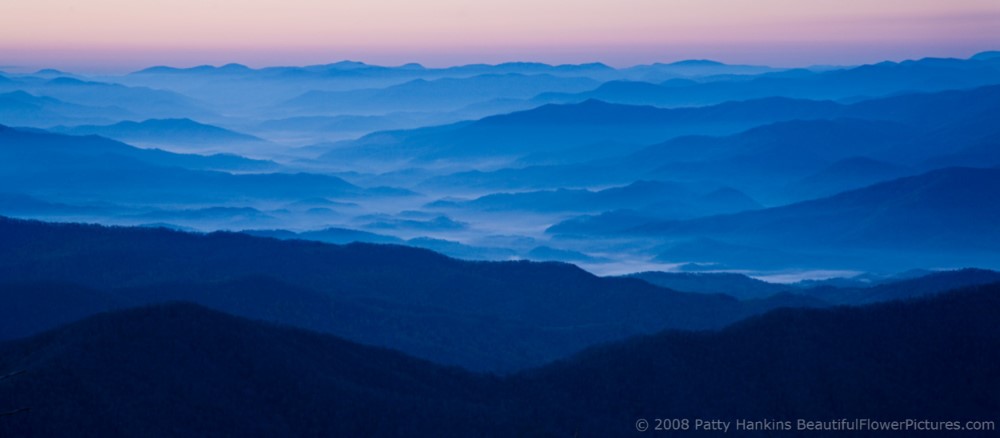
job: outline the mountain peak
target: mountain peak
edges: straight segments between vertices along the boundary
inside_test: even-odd
[[[179,69],[173,67],[162,65],[149,67],[132,73],[130,74],[134,75],[149,74],[154,74],[175,73],[179,71]]]
[[[152,119],[147,119],[138,123],[148,125],[176,125],[199,126],[208,126],[185,117],[186,118],[174,118]]]
[[[4,93],[0,93],[0,98],[22,99],[31,98],[37,97],[23,90],[15,90],[10,92]]]
[[[673,66],[724,66],[725,64],[720,62],[711,60],[703,59],[695,59],[691,60],[685,60],[674,62],[667,65]]]
[[[68,75],[68,73],[55,69],[49,68],[45,68],[47,69],[41,69],[33,73],[35,75]]]
[[[323,66],[329,69],[340,70],[346,70],[364,68],[369,66],[368,64],[361,62],[349,60],[344,60],[333,63]]]
[[[252,69],[245,65],[236,63],[229,63],[217,68],[217,70],[229,72],[238,72],[251,71]]]
[[[1000,58],[1000,51],[983,51],[974,55],[969,59],[976,60],[992,60]]]

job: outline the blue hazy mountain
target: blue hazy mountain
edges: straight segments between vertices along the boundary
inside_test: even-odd
[[[438,208],[466,208],[489,211],[525,211],[576,212],[601,211],[632,206],[640,208],[662,201],[691,199],[697,196],[690,188],[680,184],[655,181],[639,181],[627,186],[596,191],[576,189],[561,189],[557,190],[491,194],[467,201],[451,200],[436,201],[428,206]]]
[[[743,302],[722,296],[674,292],[634,279],[597,277],[571,265],[556,263],[508,262],[469,262],[448,258],[427,250],[391,245],[354,244],[342,246],[299,240],[279,240],[232,233],[188,234],[165,229],[106,227],[2,219],[0,223],[0,275],[10,284],[48,283],[77,285],[89,289],[115,292],[122,299],[139,304],[183,299],[248,316],[271,315],[268,319],[300,327],[326,331],[360,341],[391,347],[440,362],[484,370],[511,370],[540,364],[565,356],[593,344],[669,328],[715,329],[742,318],[781,306],[816,305],[816,299],[789,297]],[[239,295],[244,283],[261,285],[254,289],[271,298],[257,301],[250,295]],[[21,300],[15,289],[0,288],[6,301]],[[284,310],[293,305],[310,310],[279,312],[274,303],[279,297]],[[364,312],[339,314],[345,303]],[[55,253],[62,254],[58,260],[49,259]]]
[[[760,124],[781,120],[828,117],[837,113],[842,106],[831,102],[800,101],[787,99],[765,99],[760,101],[733,102],[705,108],[662,109],[653,107],[618,105],[593,100],[571,105],[546,105],[535,109],[444,126],[405,131],[391,131],[372,134],[331,151],[322,158],[329,160],[355,159],[388,161],[393,160],[414,161],[495,159],[499,158],[514,159],[541,152],[569,151],[574,148],[602,142],[651,143],[677,136],[709,132],[718,133],[732,133]],[[605,156],[616,155],[612,149]]]
[[[504,98],[524,99],[546,91],[572,90],[581,91],[595,87],[599,82],[586,78],[564,78],[546,74],[542,75],[505,74],[501,75],[483,75],[466,78],[446,78],[431,80],[419,79],[381,89],[368,89],[345,91],[311,91],[288,101],[280,108],[291,108],[298,112],[314,114],[381,114],[398,111],[456,110],[471,104]]]
[[[993,226],[1000,216],[1000,169],[949,168],[878,184],[816,200],[768,209],[670,224],[650,225],[635,231],[670,234],[673,230],[722,236],[740,234],[754,241],[786,242],[797,239],[800,244],[877,246],[889,244],[904,248],[974,248],[987,249],[1000,242],[997,228]]]
[[[41,217],[64,216],[79,216],[91,214],[97,215],[103,212],[113,211],[106,206],[94,205],[74,205],[63,203],[46,201],[26,194],[5,192],[0,194],[0,215],[16,217]]]
[[[917,173],[914,169],[864,157],[851,157],[838,161],[819,171],[792,184],[789,190],[794,198],[803,199],[809,199],[829,196],[846,190],[864,187],[875,183],[899,178]]]
[[[1000,59],[1000,51],[984,51],[972,56],[970,59],[981,60],[995,60]]]
[[[512,62],[497,64],[472,64],[440,68],[428,68],[416,63],[412,63],[399,66],[384,66],[355,61],[346,60],[327,64],[322,64],[299,67],[289,66],[269,67],[258,69],[252,69],[240,64],[229,64],[218,66],[205,65],[187,68],[178,68],[166,66],[154,66],[130,74],[135,75],[169,75],[192,76],[198,75],[243,76],[253,74],[281,78],[304,75],[327,76],[354,75],[391,75],[406,76],[429,75],[460,77],[467,77],[488,74],[556,74],[561,73],[569,75],[591,72],[611,72],[613,68],[601,63],[553,65],[543,63],[523,62]]]
[[[0,369],[31,370],[6,378],[0,385],[17,405],[2,405],[0,409],[33,408],[30,413],[5,419],[4,430],[14,435],[62,434],[71,428],[77,434],[121,436],[172,434],[183,423],[185,434],[236,434],[369,436],[402,432],[439,436],[509,436],[524,433],[528,424],[532,434],[555,435],[578,429],[585,436],[615,436],[638,418],[655,418],[657,411],[694,419],[709,411],[717,419],[771,418],[774,411],[807,418],[933,418],[938,414],[957,421],[988,418],[1000,402],[992,389],[999,383],[991,365],[1000,359],[1000,333],[993,317],[1000,309],[1000,291],[993,285],[954,291],[934,298],[856,308],[780,310],[715,332],[667,332],[592,349],[569,360],[500,379],[446,368],[387,350],[360,345],[338,338],[234,317],[189,304],[178,303],[106,313],[36,336],[0,345]],[[106,414],[110,408],[130,421],[115,421]],[[635,403],[619,402],[622,391]],[[177,401],[163,406],[161,394]],[[61,397],[52,398],[51,389],[58,388]]]
[[[743,274],[731,273],[705,273],[648,271],[628,275],[628,277],[641,279],[655,285],[678,291],[712,294],[726,294],[742,300],[765,298],[781,293],[794,291],[793,287],[786,285],[771,283],[749,277]]]
[[[120,108],[106,106],[98,107],[75,104],[50,97],[33,95],[24,91],[19,90],[6,93],[0,93],[0,123],[13,126],[48,127],[61,124],[73,123],[103,122],[135,117],[132,113]]]
[[[679,264],[682,270],[693,272],[724,270],[748,270],[752,272],[774,272],[804,270],[818,270],[826,268],[860,269],[859,264],[866,264],[869,269],[882,271],[900,269],[897,265],[889,265],[869,262],[861,257],[852,257],[848,254],[825,252],[817,248],[793,249],[770,243],[735,243],[729,240],[691,236],[686,238],[650,239],[651,247],[642,252],[652,254],[653,261],[669,264]],[[586,222],[582,217],[580,223],[587,227],[595,226],[613,230],[617,220],[606,220],[606,215],[597,216],[595,223]],[[648,218],[633,218],[632,223],[643,226],[649,223]]]
[[[478,246],[445,239],[425,237],[416,237],[406,240],[405,245],[430,250],[457,259],[479,261],[504,261],[517,260],[525,258],[520,252],[512,248],[496,246]],[[546,259],[546,261],[569,261],[565,259]],[[539,260],[532,257],[531,260]]]
[[[933,145],[944,145],[940,137],[920,136],[912,126],[895,122],[852,119],[796,120],[758,127],[730,136],[683,136],[645,147],[620,149],[621,155],[574,164],[531,166],[485,171],[465,171],[431,178],[421,184],[421,188],[445,190],[451,187],[465,187],[489,190],[533,189],[559,187],[597,187],[627,183],[638,178],[654,180],[673,180],[690,185],[715,186],[733,186],[766,203],[782,202],[791,199],[807,199],[812,192],[798,190],[788,186],[827,170],[839,162],[851,159],[876,160],[880,158],[889,164],[895,159],[911,161]],[[831,179],[823,189],[835,192],[858,187],[859,178]],[[906,155],[906,150],[916,150],[912,155]]]
[[[361,219],[372,220],[365,225],[369,228],[382,229],[411,229],[425,231],[460,230],[467,227],[466,223],[459,222],[445,216],[440,215],[429,218],[415,218],[411,219],[376,215],[373,217],[364,217]]]
[[[96,162],[109,157],[113,162],[116,158],[139,161],[144,165],[182,168],[196,170],[225,170],[258,171],[278,169],[278,165],[274,162],[250,159],[230,154],[201,155],[189,154],[179,154],[156,149],[147,149],[137,148],[121,142],[93,135],[83,136],[57,134],[44,131],[29,131],[0,126],[0,136],[3,140],[3,146],[0,150],[8,158],[8,166],[22,170],[35,169],[43,171],[46,166],[70,165],[84,169],[90,160]]]
[[[940,144],[950,137],[952,142],[963,144],[985,135],[994,135],[998,129],[986,121],[1000,108],[1000,86],[987,86],[963,90],[928,93],[914,93],[863,101],[841,107],[826,117],[813,117],[819,119],[852,119],[876,122],[890,122],[904,125],[912,132],[922,136],[933,134],[933,138],[922,140],[922,150],[912,145],[893,145],[902,153],[924,157],[945,152],[950,147]],[[859,139],[849,138],[843,142],[856,149],[867,149],[868,154],[878,153],[880,148],[867,145],[854,145]],[[910,143],[913,139],[902,137],[903,143]],[[891,156],[892,160],[903,161],[903,157]],[[862,132],[852,134],[860,137],[866,133]],[[814,139],[802,146],[808,147]],[[778,122],[774,126],[787,126]],[[825,125],[818,125],[819,130]],[[710,152],[718,148],[711,148]]]
[[[661,157],[637,156],[633,161],[650,170],[649,163],[730,160],[716,165],[735,167],[741,171],[755,171],[756,166],[784,166],[799,173],[791,176],[797,180],[845,158],[864,156],[895,162],[904,160],[917,161],[956,150],[956,145],[995,134],[996,128],[985,116],[995,111],[1000,97],[1000,87],[992,86],[960,91],[916,94],[865,101],[850,105],[837,104],[832,102],[769,98],[704,107],[672,109],[612,104],[596,101],[565,105],[547,105],[531,110],[438,127],[375,133],[337,147],[322,158],[329,161],[343,160],[376,161],[382,164],[403,162],[460,161],[519,159],[521,165],[531,165],[523,158],[544,153],[572,156],[579,148],[591,145],[608,145],[604,158],[634,152],[634,148],[614,146],[623,143],[652,143],[692,134],[706,134],[712,136],[692,139],[680,138],[649,149],[661,149]],[[750,132],[734,139],[717,137],[776,122],[776,127]],[[854,148],[828,147],[837,141]],[[808,168],[795,159],[811,159]],[[798,144],[797,137],[809,136],[810,140]],[[749,159],[757,160],[741,167],[739,161]],[[946,114],[933,120],[933,114],[940,111]],[[838,121],[834,119],[856,119],[864,122]],[[581,155],[592,161],[593,153]],[[703,175],[709,171],[688,170]]]
[[[855,279],[843,279],[843,285],[837,285],[833,282],[805,282],[793,284],[780,284],[767,282],[736,273],[712,272],[643,272],[627,275],[633,278],[638,278],[658,286],[685,292],[729,295],[741,299],[759,299],[781,294],[794,294],[812,297],[830,303],[844,305],[864,305],[880,302],[911,299],[934,295],[958,288],[996,283],[1000,282],[1000,272],[980,269],[961,269],[940,272],[926,271],[910,272],[872,279],[867,282]],[[870,276],[858,276],[868,281]]]
[[[621,70],[627,78],[637,81],[650,82],[660,82],[680,78],[710,78],[720,76],[755,75],[780,71],[780,69],[764,66],[742,65],[732,65],[710,60],[686,60],[670,63],[656,63],[644,65],[639,65],[627,68]]]
[[[899,269],[910,263],[966,264],[974,260],[982,266],[995,267],[1000,261],[989,254],[1000,241],[995,224],[1000,218],[1000,169],[949,168],[885,182],[820,199],[760,210],[681,221],[654,221],[643,223],[643,217],[604,215],[580,218],[557,224],[549,229],[550,233],[582,236],[609,234],[642,236],[660,241],[672,241],[662,259],[672,261],[715,262],[773,269],[782,265],[859,267]]]
[[[140,122],[126,121],[108,125],[59,126],[49,130],[53,132],[74,135],[98,135],[126,142],[155,145],[180,145],[189,146],[222,145],[264,142],[260,138],[216,126],[200,123],[190,119],[151,119]]]
[[[472,65],[443,68],[427,68],[417,64],[408,64],[400,66],[380,66],[351,61],[335,63],[300,67],[289,66],[252,69],[237,65],[229,65],[220,67],[202,66],[190,68],[154,67],[113,79],[125,84],[161,88],[209,100],[221,110],[237,108],[241,111],[248,110],[271,114],[283,107],[282,103],[312,91],[323,92],[342,92],[367,89],[371,90],[397,86],[414,81],[434,81],[445,78],[452,86],[477,76],[554,76],[572,82],[578,79],[600,81],[620,78],[621,72],[602,64],[563,65],[559,66],[535,63],[510,63],[495,65]],[[462,87],[472,94],[490,92],[489,90]],[[588,87],[570,89],[580,91],[596,86],[598,82],[593,82]],[[455,94],[451,87],[443,87],[444,94]],[[552,83],[558,91],[567,89],[556,83]],[[532,95],[519,93],[524,99]],[[416,89],[425,88],[418,84]]]
[[[537,75],[544,74],[566,77],[588,77],[600,79],[629,78],[646,80],[661,77],[707,77],[723,75],[752,75],[783,70],[764,66],[734,65],[708,60],[685,60],[669,63],[655,63],[617,69],[601,63],[568,64],[556,65],[534,62],[511,62],[496,64],[472,64],[438,68],[427,67],[413,63],[397,66],[383,66],[354,61],[342,61],[333,63],[298,67],[289,66],[254,69],[238,64],[229,64],[221,66],[204,65],[190,68],[178,68],[166,66],[151,67],[132,73],[131,76],[175,76],[191,78],[210,76],[226,78],[244,78],[255,76],[259,79],[277,79],[286,80],[291,77],[305,79],[359,77],[433,78],[446,77],[469,77],[485,75]]]
[[[691,217],[761,208],[753,199],[732,188],[709,190],[693,188],[688,185],[658,181],[638,181],[629,185],[596,191],[581,189],[565,189],[511,193],[495,193],[467,201],[439,201],[429,204],[429,207],[470,209],[487,211],[584,212],[599,212],[611,210],[628,209],[643,211],[653,211],[661,217]]]
[[[427,118],[426,114],[406,113],[394,113],[383,115],[348,115],[326,116],[299,116],[266,120],[251,127],[262,135],[277,138],[303,138],[310,142],[318,143],[330,141],[353,139],[372,132],[399,129],[411,129],[426,125]]]
[[[917,165],[926,168],[956,166],[983,167],[1000,165],[1000,151],[995,146],[1000,138],[1000,129],[995,128],[997,119],[1000,115],[1000,109],[992,109],[976,115],[969,115],[960,122],[956,123],[943,132],[938,133],[938,137],[943,139],[952,138],[961,139],[952,147],[947,148],[943,151],[935,151],[936,155]]]
[[[827,302],[838,304],[860,305],[897,300],[906,300],[939,294],[957,288],[1000,283],[1000,272],[978,269],[963,269],[950,271],[933,272],[911,278],[894,281],[883,282],[866,287],[843,287],[821,286],[805,288],[795,292],[800,294],[821,299]]]
[[[743,100],[774,96],[809,99],[852,99],[892,95],[897,93],[968,88],[1000,83],[1000,58],[981,57],[966,60],[929,58],[899,62],[885,62],[852,68],[818,72],[804,72],[800,75],[790,75],[786,72],[764,74],[745,80],[700,82],[668,81],[658,84],[643,82],[609,82],[591,91],[574,94],[543,94],[532,100],[539,103],[557,103],[580,102],[591,99],[627,104],[664,106],[707,105],[733,100]]]
[[[924,170],[947,166],[951,163],[976,166],[992,166],[1000,163],[991,146],[1000,135],[994,116],[999,113],[1000,87],[991,86],[967,90],[903,95],[839,106],[828,102],[813,102],[819,105],[827,105],[827,115],[813,114],[812,120],[787,120],[755,127],[733,135],[683,136],[642,148],[618,148],[619,157],[590,160],[578,165],[531,166],[490,171],[466,171],[435,178],[424,183],[428,188],[467,186],[498,190],[518,188],[585,187],[627,183],[638,178],[712,182],[736,187],[768,203],[806,199],[810,196],[834,193],[876,181],[879,173],[889,178],[906,174],[888,168],[847,170],[845,166],[858,166],[858,160],[879,161],[891,167]],[[816,191],[800,190],[808,187],[788,187],[828,170],[831,178],[839,172],[843,179],[829,178]],[[436,145],[447,144],[450,135],[428,133],[418,141]],[[526,132],[511,142],[519,144],[533,133],[526,128],[512,127],[510,131],[494,138],[515,137],[511,132]],[[750,109],[765,110],[767,100],[743,102]],[[691,109],[710,118],[714,110],[728,105]],[[408,145],[407,140],[399,141],[372,134],[372,140],[380,139],[394,145]],[[869,179],[855,176],[868,172]],[[570,149],[564,155],[579,151]]]
[[[152,204],[205,201],[227,201],[233,199],[298,199],[312,197],[334,197],[399,195],[404,192],[377,189],[364,190],[334,176],[302,173],[272,173],[236,174],[208,169],[272,170],[275,163],[256,161],[230,155],[203,156],[175,154],[159,150],[138,149],[119,142],[96,136],[74,136],[12,129],[0,127],[0,182],[9,187],[21,187],[24,192],[55,201],[61,200],[141,201]]]
[[[249,83],[253,84],[297,81],[327,86],[348,83],[386,86],[419,79],[430,80],[445,78],[468,78],[487,75],[499,76],[506,75],[548,75],[566,78],[590,78],[601,81],[626,78],[657,77],[665,75],[669,77],[696,77],[723,74],[750,74],[772,70],[765,67],[747,66],[734,66],[696,61],[643,65],[625,69],[616,69],[600,63],[555,65],[530,62],[512,62],[497,64],[473,64],[440,68],[425,67],[418,64],[409,64],[398,66],[382,66],[353,61],[342,61],[336,63],[298,67],[271,67],[255,69],[233,64],[217,67],[208,65],[189,68],[177,68],[162,66],[149,68],[127,75],[122,81],[168,82],[170,86],[183,86],[180,82],[170,82],[170,79],[182,79],[191,82],[212,80]]]
[[[249,223],[257,223],[262,221],[275,219],[273,217],[257,209],[248,207],[209,207],[205,208],[161,210],[142,213],[131,217],[145,221],[172,221],[183,220],[188,221],[211,220],[225,220],[228,224]]]
[[[508,62],[493,65],[487,64],[473,64],[437,69],[443,73],[450,75],[514,74],[549,74],[559,76],[576,77],[580,76],[591,77],[601,77],[605,75],[614,74],[614,69],[602,63],[566,64],[557,65],[535,62]]]
[[[319,230],[296,233],[291,231],[283,230],[245,230],[241,232],[260,237],[271,237],[285,240],[292,239],[312,240],[335,244],[344,244],[356,242],[387,244],[401,244],[404,242],[401,238],[358,230],[331,227]]]
[[[911,126],[893,122],[846,119],[829,120],[791,121],[762,126],[735,135],[723,137],[684,137],[648,147],[622,160],[618,168],[641,172],[651,178],[671,177],[681,181],[709,180],[720,184],[742,188],[754,197],[759,197],[769,203],[786,200],[784,189],[789,185],[828,169],[843,160],[858,157],[885,157],[902,158],[903,148],[892,150],[899,145],[910,146],[930,140],[918,138]],[[846,179],[829,181],[833,193],[857,187],[857,180]]]
[[[312,131],[347,131],[358,132],[396,129],[401,117],[391,115],[375,116],[343,115],[341,116],[303,116],[269,120],[260,123],[257,127],[266,130],[291,132]]]
[[[866,100],[849,105],[845,117],[884,120],[892,120],[917,126],[926,125],[925,130],[933,130],[951,126],[951,131],[974,131],[964,136],[996,133],[996,128],[981,119],[988,118],[999,110],[1000,86],[993,85],[966,89],[935,92],[908,93],[884,98]]]
[[[562,249],[546,246],[539,246],[530,250],[524,257],[534,261],[558,261],[570,263],[592,263],[607,262],[606,258],[592,256],[579,251]]]
[[[210,74],[230,76],[235,75],[243,75],[253,72],[254,70],[244,65],[236,63],[231,63],[220,66],[203,65],[187,68],[177,68],[166,66],[156,66],[143,69],[133,73],[134,75],[153,74]]]
[[[204,104],[179,93],[145,87],[133,87],[112,83],[92,81],[66,77],[48,79],[27,77],[8,83],[0,83],[0,91],[24,91],[37,96],[44,96],[75,104],[96,107],[115,107],[123,109],[141,118],[210,117],[214,114],[205,108]]]
[[[313,231],[295,232],[281,229],[267,230],[245,230],[240,232],[259,237],[268,237],[285,240],[295,239],[315,241],[336,244],[347,244],[356,242],[380,244],[394,244],[426,249],[458,259],[471,260],[483,260],[504,261],[522,258],[522,254],[517,250],[505,247],[493,247],[475,246],[449,240],[424,237],[416,237],[405,240],[394,236],[353,229],[332,227]],[[545,261],[573,261],[566,258],[558,258],[544,257]],[[394,227],[389,231],[399,231],[402,227]],[[424,223],[424,228],[416,231],[428,231]],[[528,257],[534,260],[544,260],[539,258]],[[387,229],[384,225],[381,229]],[[444,227],[448,229],[453,227]]]
[[[636,179],[636,172],[632,171],[625,175],[623,170],[617,166],[608,166],[604,163],[591,164],[534,165],[521,167],[510,167],[493,170],[467,170],[426,178],[416,187],[421,190],[450,193],[456,189],[470,190],[477,193],[492,192],[565,189],[572,188],[589,188],[597,186],[625,184]]]
[[[52,77],[52,78],[63,77],[74,77],[75,75],[71,73],[64,71],[52,68],[44,68],[38,70],[31,74],[31,76]]]

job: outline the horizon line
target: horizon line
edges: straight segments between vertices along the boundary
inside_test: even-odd
[[[765,63],[732,62],[713,57],[683,57],[670,60],[651,60],[646,62],[622,64],[596,60],[580,62],[551,62],[536,60],[512,58],[508,60],[496,62],[474,62],[442,63],[414,61],[398,63],[383,63],[375,61],[365,61],[352,58],[344,58],[328,62],[310,63],[268,63],[232,61],[153,64],[142,67],[122,68],[93,69],[94,65],[89,69],[76,69],[64,67],[53,67],[48,64],[19,65],[15,64],[0,65],[0,73],[31,74],[46,70],[54,70],[64,73],[88,75],[116,74],[125,75],[160,68],[179,70],[188,70],[200,68],[208,68],[219,69],[232,66],[258,71],[269,69],[327,67],[339,64],[358,64],[362,66],[392,69],[410,68],[432,70],[441,70],[477,66],[488,66],[492,67],[515,64],[545,65],[550,67],[599,65],[618,70],[655,65],[672,65],[690,62],[708,62],[734,66],[747,66],[780,69],[843,68],[849,68],[886,62],[898,63],[928,59],[954,59],[967,60],[983,53],[1000,52],[1000,48],[994,49],[979,50],[965,56],[936,56],[932,55],[915,57],[886,58],[879,61],[848,63],[811,63],[778,65]]]

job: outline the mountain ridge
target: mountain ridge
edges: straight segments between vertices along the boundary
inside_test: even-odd
[[[794,418],[919,418],[963,420],[990,418],[1000,403],[992,387],[999,383],[991,365],[1000,359],[1000,332],[991,317],[1000,309],[1000,287],[995,284],[954,291],[940,296],[861,308],[787,309],[756,317],[717,332],[664,332],[594,348],[565,361],[499,379],[434,365],[391,351],[358,345],[338,338],[233,317],[189,304],[177,303],[102,314],[23,340],[0,344],[0,369],[24,369],[24,374],[0,382],[32,413],[0,424],[6,432],[61,434],[70,423],[75,432],[107,436],[201,434],[266,431],[276,436],[311,434],[399,435],[402,431],[440,436],[551,435],[568,431],[588,437],[634,433],[636,418],[656,418],[656,411],[695,419],[708,414],[718,419],[771,418],[776,422]],[[52,398],[46,388],[63,388],[60,398]],[[620,403],[620,391],[628,392],[633,403]],[[178,403],[161,404],[167,393]]]

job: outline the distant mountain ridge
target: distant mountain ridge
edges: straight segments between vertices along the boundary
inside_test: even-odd
[[[73,136],[0,127],[0,181],[10,187],[19,187],[28,194],[48,199],[83,201],[119,202],[140,199],[160,203],[182,201],[187,203],[215,199],[231,199],[235,196],[268,199],[291,196],[301,198],[316,196],[346,197],[366,195],[379,196],[400,196],[409,192],[377,189],[362,189],[334,176],[303,173],[249,173],[233,174],[222,170],[280,171],[274,162],[252,160],[233,155],[217,155],[205,156],[173,153],[154,149],[141,149],[97,136]]]
[[[749,299],[769,297],[782,292],[789,292],[794,290],[792,286],[764,282],[741,274],[729,273],[698,273],[676,272],[638,272],[627,276],[634,278],[638,278],[656,285],[676,290],[692,292],[726,294],[742,299]]]
[[[594,100],[568,105],[545,105],[534,109],[484,118],[476,121],[405,131],[389,131],[370,134],[327,153],[321,158],[327,160],[364,160],[375,157],[390,163],[394,160],[425,162],[437,160],[469,160],[487,158],[516,158],[545,151],[554,152],[606,141],[649,143],[672,137],[706,132],[733,133],[762,123],[802,118],[823,118],[835,115],[841,106],[831,102],[798,101],[789,99],[765,99],[756,101],[726,103],[716,107],[671,109],[611,104]]]
[[[147,165],[156,166],[172,166],[200,170],[261,170],[274,169],[278,167],[274,162],[250,159],[230,154],[201,155],[173,153],[157,149],[147,149],[137,148],[121,142],[95,135],[81,136],[60,134],[39,130],[31,131],[17,129],[0,125],[0,136],[5,142],[0,152],[19,159],[16,166],[27,169],[44,164],[30,160],[35,155],[45,155],[52,166],[67,162],[71,163],[86,157],[96,157],[110,155],[137,160]]]
[[[957,132],[951,128],[973,116],[1000,109],[996,103],[1000,97],[1000,86],[987,86],[965,90],[911,94],[869,100],[847,105],[833,102],[773,97],[728,102],[710,106],[670,109],[646,106],[616,104],[590,99],[579,103],[543,105],[534,109],[487,117],[474,121],[419,129],[376,132],[351,142],[345,142],[320,158],[329,161],[355,160],[365,162],[376,159],[383,164],[409,163],[413,165],[440,162],[512,159],[522,158],[545,152],[571,153],[575,148],[604,143],[630,143],[647,144],[691,141],[683,136],[713,136],[705,140],[720,143],[727,141],[724,136],[751,135],[748,129],[761,132],[816,123],[866,123],[871,126],[847,132],[853,136],[875,135],[888,141],[873,148],[873,141],[849,143],[861,152],[846,154],[833,148],[813,149],[840,160],[862,152],[872,154],[889,149],[895,159],[904,154],[907,143],[917,137],[916,145],[907,147],[918,157],[928,157],[948,145],[948,133],[966,136],[980,136],[982,131],[993,133],[981,122],[975,123],[967,133]],[[701,151],[712,153],[712,149],[681,146],[686,153]],[[604,152],[604,157],[616,157],[616,150],[610,149]],[[805,134],[816,136],[824,133],[809,129]],[[786,138],[789,147],[794,146],[793,138]],[[943,110],[946,116],[934,116]],[[781,151],[792,154],[795,149]],[[895,151],[888,147],[898,145]],[[521,165],[534,163],[521,161]]]
[[[854,269],[865,266],[869,269],[897,270],[907,268],[906,263],[933,263],[962,266],[971,262],[986,267],[997,267],[1000,261],[991,255],[1000,238],[994,223],[1000,220],[1000,192],[1000,169],[949,168],[880,183],[824,198],[758,210],[679,221],[669,221],[609,214],[582,217],[565,221],[550,228],[547,232],[565,237],[592,238],[599,236],[642,236],[655,242],[669,242],[673,255],[663,254],[659,260],[668,261],[704,262],[709,260],[692,260],[687,257],[706,257],[711,253],[739,264],[758,264],[768,260],[767,265],[806,266],[823,265]],[[811,261],[802,251],[819,257]],[[690,252],[699,247],[705,250]]]
[[[528,98],[543,91],[558,90],[586,90],[600,83],[589,78],[559,77],[548,74],[525,75],[513,73],[481,75],[463,78],[418,79],[384,88],[343,91],[311,91],[290,100],[285,105],[310,114],[343,113],[349,114],[380,113],[396,111],[456,110],[471,104],[502,98]]]
[[[595,99],[626,104],[666,106],[709,105],[732,100],[743,100],[774,96],[808,99],[838,99],[887,96],[897,93],[969,88],[1000,83],[1000,63],[997,58],[982,56],[969,59],[954,59],[928,58],[898,62],[885,62],[848,68],[817,72],[800,71],[802,75],[790,75],[786,72],[764,73],[744,81],[721,81],[676,83],[670,81],[657,84],[645,82],[609,82],[594,90],[576,94],[542,94],[532,100],[538,103],[569,103]]]
[[[807,239],[816,243],[862,245],[891,244],[920,247],[926,245],[945,248],[960,246],[987,249],[1000,241],[1000,235],[992,225],[1000,219],[1000,169],[949,168],[878,184],[817,200],[733,215],[699,219],[686,223],[649,225],[637,228],[635,232],[690,232],[729,235],[741,233],[758,241],[770,240]],[[796,228],[787,222],[791,218],[799,218],[800,224]],[[967,187],[976,187],[974,192]],[[824,231],[816,234],[817,228]]]
[[[479,128],[478,123],[496,123],[506,129],[485,141],[515,145],[544,144],[545,148],[569,142],[562,155],[581,156],[575,163],[570,158],[558,164],[535,165],[525,160],[502,170],[468,171],[434,177],[423,184],[438,190],[459,186],[498,190],[568,187],[580,188],[627,184],[639,179],[702,182],[735,187],[765,204],[775,205],[862,187],[867,184],[952,165],[983,167],[1000,164],[1000,157],[991,146],[1000,136],[994,116],[1000,113],[1000,85],[967,90],[909,94],[848,104],[777,99],[789,103],[787,120],[761,123],[732,135],[716,129],[719,125],[699,125],[698,120],[729,120],[737,114],[759,112],[765,117],[777,118],[781,110],[768,114],[768,99],[680,110],[669,110],[591,102],[572,105],[543,106],[535,110],[488,118],[475,123],[417,131],[374,134],[358,141],[358,147],[376,151],[393,148],[397,157],[410,146],[409,156],[463,157],[462,152],[451,152],[450,142],[459,146],[494,131]],[[629,135],[668,136],[669,140],[638,147],[623,147],[615,143],[593,143],[601,137],[573,137],[587,129],[584,124],[601,125],[576,114],[591,107],[608,109],[608,130],[640,131]],[[615,117],[644,120],[634,113],[671,116],[673,121],[711,134],[683,135],[670,129],[642,133],[643,124],[638,127],[613,125]],[[858,168],[862,163],[883,162],[880,168]],[[569,133],[561,138],[547,122]],[[816,110],[795,113],[795,106]],[[580,118],[588,123],[570,124]],[[594,154],[589,148],[603,148]],[[855,169],[845,173],[847,164]],[[591,143],[589,147],[572,146]]]
[[[614,78],[659,79],[671,77],[693,77],[723,74],[752,74],[782,70],[763,66],[731,65],[709,60],[691,60],[640,65],[616,69],[600,62],[558,65],[535,62],[508,62],[496,64],[472,64],[433,68],[414,63],[397,66],[384,66],[346,60],[332,63],[297,67],[293,66],[283,66],[254,69],[238,64],[229,64],[221,66],[204,65],[190,68],[177,68],[166,66],[156,66],[133,72],[129,76],[168,75],[207,75],[276,77],[291,76],[344,76],[389,75],[430,78],[445,77],[465,77],[487,74],[550,74],[566,76],[589,76],[597,78]]]
[[[81,105],[67,102],[47,96],[37,96],[22,90],[0,93],[0,123],[7,125],[38,127],[47,127],[69,122],[91,122],[134,117],[134,113],[120,108],[103,106],[101,107]]]
[[[94,107],[115,106],[139,117],[154,118],[177,117],[213,117],[213,112],[205,107],[201,102],[176,92],[146,87],[127,86],[122,84],[87,80],[64,76],[53,78],[27,76],[0,83],[0,93],[4,92],[23,91],[38,96],[49,97],[73,104]]]
[[[73,135],[99,135],[124,141],[160,144],[179,143],[183,145],[201,145],[219,143],[264,142],[261,138],[210,125],[205,124],[186,118],[180,119],[150,119],[139,122],[125,121],[109,125],[60,126],[49,130],[55,132]]]
[[[579,189],[565,189],[509,193],[496,193],[465,201],[437,201],[427,206],[442,209],[454,208],[493,211],[574,212],[579,213],[626,209],[655,212],[659,217],[691,217],[756,209],[762,206],[748,196],[732,188],[721,188],[713,190],[695,189],[687,185],[661,181],[638,181],[626,186],[614,187],[596,191]]]

